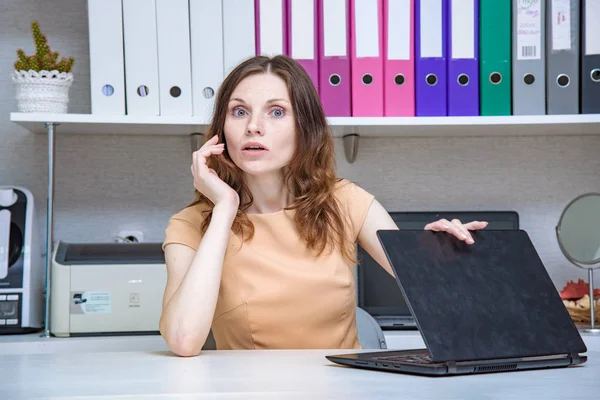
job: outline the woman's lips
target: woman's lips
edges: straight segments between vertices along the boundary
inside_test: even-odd
[[[263,155],[270,150],[264,145],[258,142],[248,142],[242,146],[242,152],[245,156],[254,157],[258,157]]]
[[[269,151],[265,149],[243,149],[242,152],[243,155],[251,157],[258,157],[263,155],[267,153]]]

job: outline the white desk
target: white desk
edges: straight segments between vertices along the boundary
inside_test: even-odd
[[[331,364],[324,355],[343,352],[339,350],[261,351],[208,351],[194,358],[179,358],[166,351],[152,350],[97,352],[98,346],[93,351],[66,351],[35,351],[0,355],[0,398],[13,400],[42,398],[99,400],[134,399],[316,399],[462,399],[600,399],[600,337],[583,336],[588,348],[588,362],[581,367],[434,378],[356,369]],[[395,348],[409,348],[420,340],[416,332],[388,334]],[[47,348],[81,340],[45,338]],[[120,338],[136,342],[141,338]],[[100,339],[87,339],[88,344]]]
[[[93,352],[145,351],[168,351],[168,347],[160,335],[143,336],[109,336],[60,338],[52,337],[41,337],[39,333],[23,335],[0,335],[0,356],[12,354],[70,353]],[[384,331],[388,348],[393,349],[399,349],[420,348],[424,347],[424,343],[418,331],[411,330],[409,331]],[[4,399],[0,395],[0,400]]]

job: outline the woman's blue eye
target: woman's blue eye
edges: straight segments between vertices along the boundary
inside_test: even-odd
[[[241,117],[245,115],[245,110],[244,110],[240,108],[234,108],[233,112],[234,116],[239,117]]]
[[[276,118],[280,118],[284,116],[284,110],[279,108],[272,110],[273,116],[275,116]]]

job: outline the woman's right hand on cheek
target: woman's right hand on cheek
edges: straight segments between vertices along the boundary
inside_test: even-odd
[[[228,207],[234,207],[236,211],[239,204],[239,197],[236,191],[231,188],[228,184],[221,180],[214,170],[208,167],[207,160],[211,155],[220,155],[224,150],[224,143],[218,143],[218,136],[216,135],[210,139],[198,150],[193,153],[191,170],[194,178],[194,187],[201,193],[213,202],[215,206],[222,204]]]

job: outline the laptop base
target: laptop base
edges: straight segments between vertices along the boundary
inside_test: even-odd
[[[529,357],[520,357],[490,360],[459,361],[455,362],[451,361],[443,362],[431,361],[427,349],[385,351],[330,355],[326,356],[327,359],[337,364],[360,368],[401,373],[431,376],[464,375],[486,373],[502,372],[567,367],[573,365],[579,365],[587,362],[587,356],[575,354],[567,355]]]
[[[418,330],[416,322],[412,316],[374,316],[374,318],[382,330]]]

